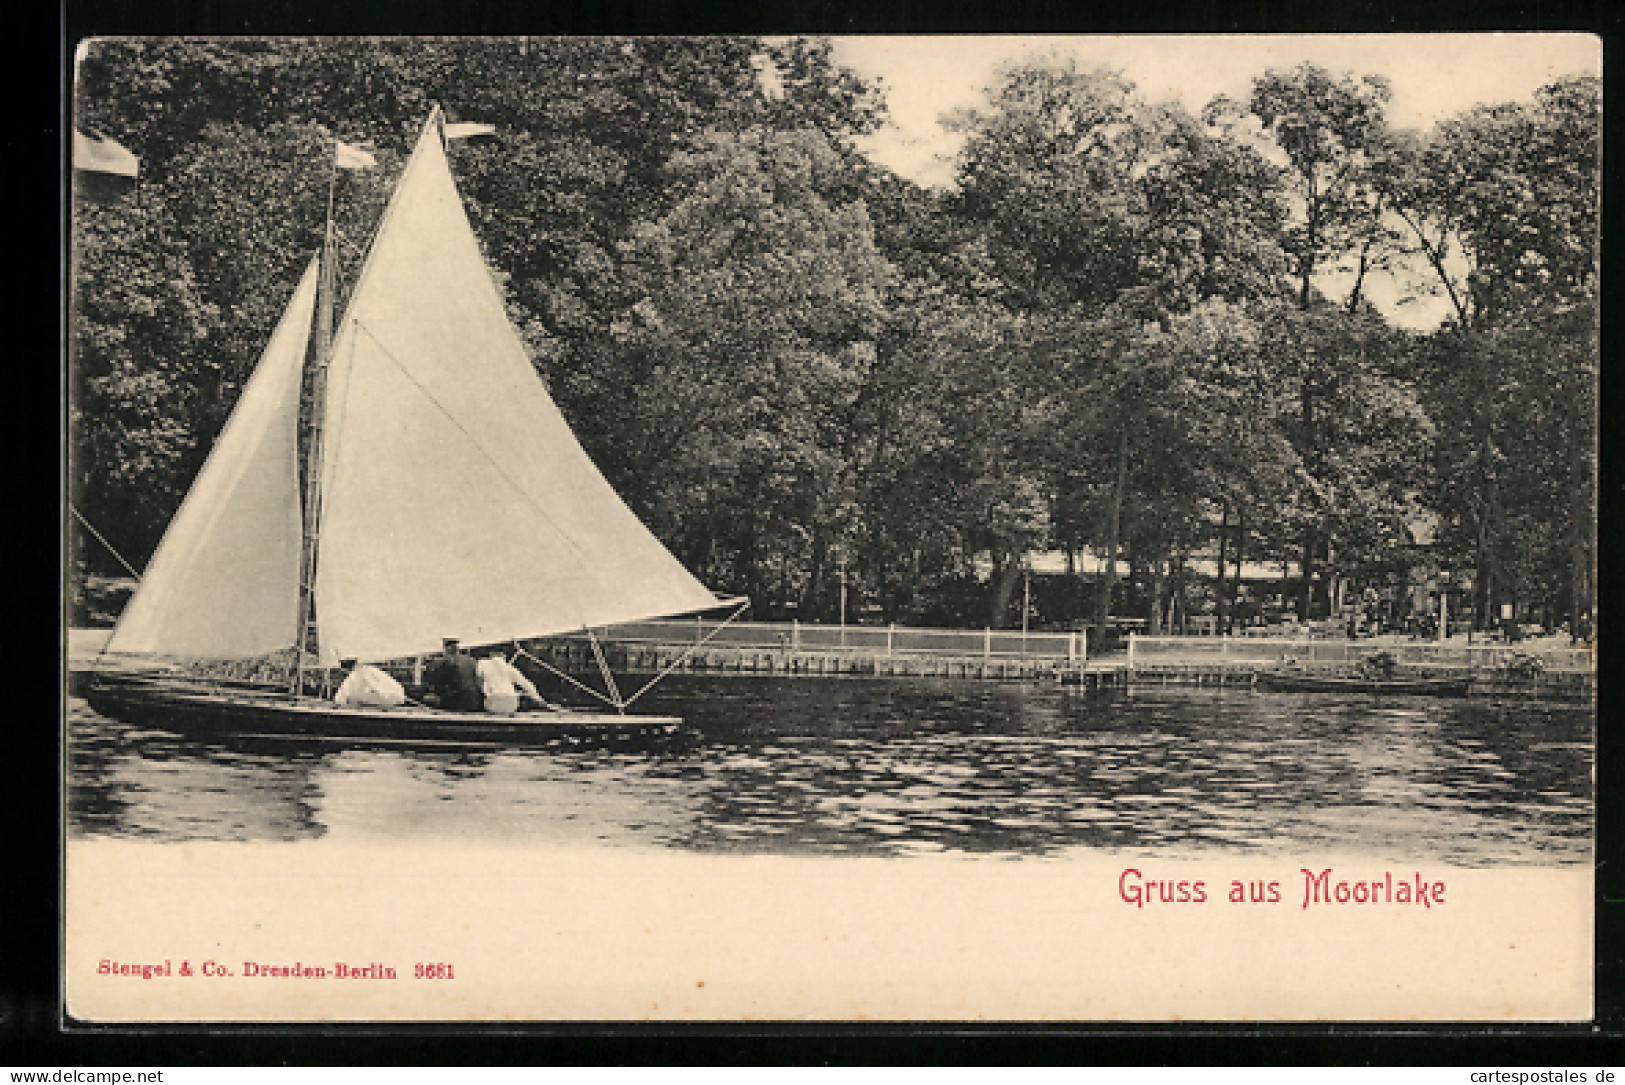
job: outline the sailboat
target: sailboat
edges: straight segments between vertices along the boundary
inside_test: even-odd
[[[333,325],[334,253],[330,187],[327,241],[305,271],[218,439],[106,644],[103,659],[86,695],[98,713],[165,727],[331,738],[521,741],[569,733],[673,728],[676,717],[634,715],[618,689],[599,649],[609,711],[529,711],[507,716],[452,712],[411,703],[394,708],[343,708],[309,691],[308,675],[345,659],[380,662],[433,655],[445,639],[523,651],[523,641],[641,619],[743,607],[744,600],[718,598],[685,569],[623,502],[583,450],[529,361],[478,246],[451,172],[439,107],[426,124],[376,229],[340,320]],[[282,689],[186,680],[174,670],[134,669],[132,660],[255,659],[293,648],[293,681]],[[302,401],[310,400],[303,475],[298,438]]]

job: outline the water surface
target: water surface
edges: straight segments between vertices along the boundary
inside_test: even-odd
[[[924,852],[1042,855],[1073,848],[1168,848],[1183,854],[1229,851],[1275,856],[1331,851],[1471,865],[1587,863],[1591,862],[1594,716],[1590,706],[1528,700],[1373,698],[1181,688],[1098,694],[1048,684],[941,680],[673,676],[637,705],[641,709],[682,714],[692,730],[676,738],[638,746],[562,745],[533,749],[433,750],[241,740],[212,745],[99,717],[81,699],[69,702],[69,836],[230,841],[442,837],[764,853],[901,855]]]

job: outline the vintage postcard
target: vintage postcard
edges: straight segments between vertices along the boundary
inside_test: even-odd
[[[1576,1022],[1592,1020],[1601,44],[1586,34],[1424,36],[100,38],[78,44],[72,86],[63,999],[70,1024],[503,1021]]]

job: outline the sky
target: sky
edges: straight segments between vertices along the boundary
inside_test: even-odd
[[[892,122],[863,145],[871,157],[918,183],[945,187],[953,182],[951,160],[959,141],[937,121],[954,108],[976,105],[1002,62],[1053,53],[1075,55],[1081,67],[1103,66],[1119,70],[1151,101],[1181,99],[1194,114],[1217,94],[1245,97],[1252,78],[1273,67],[1289,68],[1307,60],[1333,71],[1386,75],[1394,88],[1388,116],[1395,127],[1421,127],[1477,104],[1528,98],[1536,88],[1557,76],[1579,72],[1600,73],[1600,40],[1584,34],[1434,34],[1430,35],[1038,36],[882,36],[834,38],[836,61],[864,76],[885,80]]]
[[[884,81],[891,119],[885,128],[859,142],[869,157],[924,186],[951,187],[959,138],[939,124],[945,113],[979,104],[1001,63],[1054,54],[1075,56],[1080,68],[1103,67],[1118,70],[1152,103],[1178,99],[1194,114],[1219,93],[1244,99],[1252,78],[1271,68],[1290,68],[1309,60],[1333,72],[1385,75],[1393,90],[1388,116],[1393,127],[1426,129],[1436,121],[1477,105],[1529,99],[1535,89],[1561,75],[1602,72],[1600,40],[1585,34],[1399,34],[1391,35],[1071,36],[886,36],[834,38],[834,60],[863,76]],[[1418,330],[1434,328],[1450,313],[1446,299],[1426,293],[1434,284],[1425,268],[1400,269],[1396,274],[1368,278],[1364,292],[1396,324]],[[1331,296],[1339,294],[1339,274],[1331,273],[1318,284]]]

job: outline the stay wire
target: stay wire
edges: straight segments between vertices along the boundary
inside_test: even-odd
[[[367,334],[380,350],[413,386],[465,436],[473,447],[520,496],[531,507],[540,515],[567,544],[583,567],[590,570],[592,566],[585,552],[551,515],[534,500],[528,492],[481,443],[411,372],[406,366],[368,326],[356,318],[355,325]],[[586,629],[587,625],[584,621],[581,628]]]
[[[89,533],[109,551],[115,559],[139,581],[142,574],[135,569],[88,521],[75,507],[69,504],[68,508],[70,512]]]

